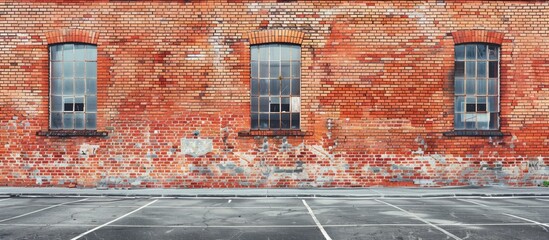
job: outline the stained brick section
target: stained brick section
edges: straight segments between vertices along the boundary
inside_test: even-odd
[[[16,1],[0,3],[0,185],[18,186],[121,187],[326,187],[488,185],[532,186],[549,179],[547,160],[549,149],[549,47],[549,2],[543,1],[272,1]],[[49,86],[48,45],[62,42],[83,42],[97,45],[98,62],[97,131],[109,132],[107,137],[57,137],[36,135],[48,130]],[[250,45],[272,42],[301,44],[301,129],[289,131],[250,131]],[[453,73],[454,45],[469,42],[487,42],[501,45],[500,77],[501,115],[501,136],[444,136],[453,130],[454,106]],[[182,152],[209,143],[211,139],[211,151],[193,156]]]

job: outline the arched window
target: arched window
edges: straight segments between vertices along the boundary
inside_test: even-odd
[[[96,130],[97,100],[97,51],[95,45],[78,43],[62,43],[60,44],[50,45],[49,50],[50,54],[49,58],[50,68],[50,130]]]
[[[455,111],[454,128],[457,130],[499,130],[499,114],[500,110],[499,99],[499,87],[500,83],[499,68],[499,46],[494,44],[476,43],[467,43],[463,44],[455,45],[455,72],[454,76],[455,92]]]
[[[251,46],[251,129],[300,129],[300,85],[301,49],[300,45],[286,44],[271,43]]]

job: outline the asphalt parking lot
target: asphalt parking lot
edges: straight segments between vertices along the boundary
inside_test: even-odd
[[[300,239],[470,239],[549,239],[549,197],[507,197],[389,198],[143,198],[87,197],[13,197],[0,199],[0,239],[251,239]]]

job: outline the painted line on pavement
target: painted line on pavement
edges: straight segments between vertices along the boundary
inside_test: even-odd
[[[88,234],[106,226],[121,219],[134,213],[154,203],[158,201],[158,199],[156,199],[136,209],[117,218],[106,223],[96,227],[81,234],[71,239],[71,240],[75,240],[80,238]]]
[[[0,199],[0,202],[6,201],[11,199],[12,198],[8,198],[4,199]]]
[[[68,204],[85,201],[88,200],[87,198],[85,199],[83,199],[75,201],[67,202],[54,205],[44,208],[40,209],[30,212],[16,216],[1,220],[0,219],[0,223],[23,217],[29,215],[40,212],[57,207]]]
[[[549,227],[549,224],[542,223],[532,220],[517,216],[511,214],[503,213],[502,214],[519,219],[529,222],[534,223],[540,226],[545,227]],[[545,228],[542,228],[547,232],[549,232],[549,230]]]
[[[318,220],[310,207],[307,203],[305,199],[302,199],[302,201],[304,205],[307,209],[313,220],[325,238],[327,240],[332,240],[332,239],[325,230]]]
[[[104,227],[129,228],[318,228],[318,225],[207,225],[209,226],[203,225],[137,225],[115,224],[111,224]],[[326,228],[351,227],[404,227],[408,226],[413,227],[418,227],[431,226],[425,223],[409,224],[390,224],[335,224],[321,225]],[[35,224],[13,223],[15,224],[0,223],[0,226],[9,226],[32,227],[96,227],[99,225],[85,224]],[[468,224],[462,223],[449,223],[445,224],[438,224],[438,226],[537,226],[537,223],[487,223],[483,224],[475,223]],[[545,225],[549,223],[541,223]]]
[[[414,217],[419,220],[431,226],[444,233],[448,236],[456,240],[462,240],[462,239],[449,232],[430,222],[418,216],[399,207],[389,203],[376,199],[376,201],[393,207],[409,215]]]
[[[457,199],[457,200],[470,203],[480,206],[485,207],[490,207],[484,204],[480,203],[479,203],[475,201],[464,199]]]
[[[536,200],[545,201],[545,202],[549,202],[549,199],[544,199],[536,198]]]

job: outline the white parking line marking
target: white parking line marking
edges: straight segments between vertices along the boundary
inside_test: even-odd
[[[549,199],[542,199],[536,198],[536,200],[545,201],[545,202],[549,202]]]
[[[0,199],[0,202],[10,200],[12,198],[7,198],[5,199]]]
[[[325,238],[327,240],[332,240],[330,236],[327,233],[316,217],[312,210],[309,206],[305,200],[306,199],[302,199],[303,204],[304,204],[312,218],[317,226],[318,227]]]
[[[408,215],[412,216],[421,221],[431,226],[444,233],[448,236],[454,239],[458,240],[462,240],[462,239],[447,231],[443,229],[436,225],[435,225],[428,221],[418,216],[399,207],[389,203],[377,199],[375,200],[379,202],[388,205],[401,211],[408,214]]]
[[[68,204],[84,201],[88,200],[87,198],[85,199],[83,199],[75,201],[67,202],[54,205],[44,208],[40,209],[30,212],[20,215],[5,219],[1,220],[0,219],[0,223],[15,219],[19,218],[36,213],[47,210],[53,208]]]
[[[127,228],[206,228],[204,227],[211,228],[317,228],[317,225],[207,225],[209,226],[203,225],[141,225],[111,224],[106,227]],[[390,223],[386,224],[335,224],[321,225],[326,228],[351,227],[399,227],[403,226],[418,227],[431,226],[428,224],[423,223],[409,224],[393,224]],[[468,224],[464,223],[448,223],[446,224],[438,224],[438,226],[536,226],[539,224],[533,223],[487,223],[483,224],[475,223]],[[11,224],[0,224],[0,226],[9,226],[32,227],[95,227],[99,225],[85,224],[21,224],[17,223]],[[547,222],[542,224],[548,224]]]
[[[545,228],[543,228],[543,226],[545,227],[549,227],[549,225],[547,224],[542,223],[532,220],[517,216],[511,214],[503,213],[502,214],[519,219],[529,222],[534,223],[538,225],[542,226],[543,229],[547,232],[549,232],[549,230]]]
[[[479,203],[475,201],[463,199],[457,199],[457,200],[466,202],[474,204],[479,206],[486,207],[490,207],[484,204]]]
[[[121,219],[142,209],[158,201],[158,199],[156,199],[136,209],[117,218],[106,223],[96,227],[81,234],[71,239],[71,240],[75,240],[80,238],[88,234],[106,226]]]

